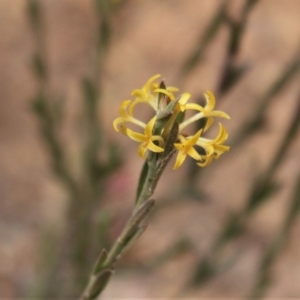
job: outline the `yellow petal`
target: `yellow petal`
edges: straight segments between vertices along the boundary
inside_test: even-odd
[[[201,155],[192,147],[188,150],[187,154],[193,158],[193,159],[197,160],[201,160]]]
[[[192,94],[187,93],[183,93],[180,98],[179,101],[179,107],[181,112],[182,110],[182,112],[186,110],[187,109],[187,105],[186,104],[189,99],[190,99],[191,95]]]
[[[155,80],[161,76],[160,74],[155,74],[157,75],[152,76],[147,82],[145,86],[146,88],[150,89],[151,85]]]
[[[189,110],[187,109],[192,110],[190,109],[196,110],[201,112],[205,115],[206,115],[206,111],[201,105],[194,103],[190,103],[186,104],[186,110]]]
[[[133,112],[135,107],[138,103],[144,103],[144,101],[143,101],[138,98],[132,102],[129,108],[129,113],[132,117],[133,116]]]
[[[147,148],[153,152],[163,152],[164,150],[164,149],[156,145],[151,141],[150,140],[147,146]]]
[[[123,124],[125,123],[121,123],[119,127],[121,132],[122,133],[127,136],[128,136],[127,132],[128,128]]]
[[[214,147],[210,145],[205,146],[207,147],[202,147],[205,149],[207,156],[212,156],[214,152]]]
[[[222,154],[225,152],[229,151],[230,147],[229,146],[221,145],[217,145],[214,147],[214,151],[213,156],[215,159],[218,159],[221,155]]]
[[[227,119],[230,119],[229,115],[222,111],[213,111],[209,113],[209,116],[215,117],[219,117]]]
[[[207,119],[203,132],[205,132],[210,128],[214,121],[215,120],[211,117],[207,118]]]
[[[157,93],[161,93],[166,95],[172,100],[176,99],[175,98],[175,97],[172,92],[167,91],[169,90],[163,89],[157,88],[159,89],[155,89],[154,92]]]
[[[212,157],[205,157],[207,158],[203,161],[205,162],[198,162],[197,165],[201,167],[204,167],[208,165],[212,162]]]
[[[136,89],[132,91],[131,95],[134,96],[138,97],[139,98],[143,98],[144,93],[140,90],[138,89]]]
[[[145,135],[147,135],[151,136],[152,134],[153,129],[155,121],[156,121],[156,116],[152,118],[148,123],[145,128]]]
[[[187,145],[195,145],[199,139],[201,134],[203,130],[204,129],[200,129],[191,139],[187,140]]]
[[[186,157],[186,154],[184,154],[180,151],[179,151],[177,156],[176,161],[174,165],[173,170],[175,170],[181,166],[184,161]]]
[[[119,126],[119,124],[124,122],[124,119],[120,117],[116,119],[115,119],[113,123],[113,128],[114,126],[115,131],[119,132],[118,124]]]
[[[207,105],[206,103],[205,109],[210,110],[208,111],[212,111],[214,109],[215,105],[215,98],[214,94],[210,91],[208,89],[204,95],[206,99]]]
[[[139,133],[135,132],[128,128],[127,129],[126,131],[128,136],[129,137],[133,140],[139,142],[145,142],[146,140],[146,138],[144,134]]]
[[[180,90],[176,87],[174,87],[171,86],[166,88],[169,92],[176,92]]]
[[[175,143],[174,146],[177,150],[182,151],[185,147],[183,144],[179,143]]]
[[[220,122],[219,125],[219,133],[215,140],[214,141],[215,143],[220,144],[224,142],[228,138],[228,134],[226,130]]]
[[[131,101],[132,100],[124,100],[121,105],[120,109],[119,110],[120,116],[125,119],[128,118],[128,112],[126,110],[129,105],[130,105]]]
[[[190,93],[183,93],[180,98],[179,103],[182,104],[186,104],[189,99],[190,99],[191,95]]]
[[[141,158],[145,159],[146,158],[146,154],[147,148],[142,144],[144,143],[141,143],[138,148],[138,153]]]

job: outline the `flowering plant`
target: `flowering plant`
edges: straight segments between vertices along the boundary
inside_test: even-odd
[[[191,96],[189,93],[184,93],[180,96],[176,98],[174,94],[178,89],[174,87],[166,87],[163,81],[159,84],[155,81],[161,75],[155,75],[149,79],[145,85],[140,89],[135,89],[131,94],[136,97],[135,100],[126,100],[122,102],[120,109],[120,116],[113,123],[116,131],[119,131],[133,140],[140,143],[138,150],[139,155],[145,159],[147,150],[157,153],[161,153],[166,151],[166,143],[168,138],[175,126],[177,133],[174,139],[174,147],[178,152],[175,164],[173,170],[180,167],[188,155],[197,161],[197,165],[202,167],[206,166],[212,162],[213,158],[219,158],[221,154],[229,150],[229,146],[223,144],[229,136],[221,123],[219,125],[219,134],[212,140],[202,137],[202,134],[210,128],[214,120],[214,117],[219,117],[229,119],[229,116],[224,112],[214,110],[215,104],[215,98],[212,92],[208,91],[204,94],[207,104],[203,107],[195,103],[187,103]],[[134,117],[134,108],[139,103],[145,103],[151,106],[155,110],[156,114],[147,124]],[[183,131],[190,124],[201,119],[205,119],[205,125],[201,128],[193,135],[189,135]],[[145,132],[139,133],[134,131],[127,127],[129,122],[142,128]],[[186,110],[195,110],[197,113],[186,120],[184,120]],[[195,146],[199,146],[199,151],[195,151]]]
[[[209,129],[214,121],[214,117],[229,118],[226,113],[214,110],[215,104],[215,98],[212,92],[208,91],[204,94],[207,104],[203,107],[195,103],[187,103],[191,96],[189,93],[183,93],[178,97],[174,96],[178,89],[174,87],[166,87],[163,81],[159,83],[155,81],[161,75],[155,75],[149,79],[141,89],[136,89],[131,93],[136,99],[123,101],[120,108],[120,116],[113,123],[115,130],[122,133],[131,139],[139,143],[138,153],[145,161],[139,180],[135,204],[132,214],[120,235],[108,253],[103,249],[96,264],[85,291],[82,297],[83,300],[94,299],[104,290],[114,270],[117,260],[132,243],[143,233],[147,226],[145,222],[154,206],[154,199],[150,199],[164,169],[174,154],[178,152],[173,169],[180,168],[188,155],[196,160],[198,166],[203,167],[211,163],[213,159],[219,158],[221,154],[229,150],[229,146],[224,145],[228,135],[223,125],[219,123],[219,132],[215,139],[208,139],[201,136]],[[155,110],[155,115],[146,123],[135,117],[134,112],[135,108],[138,103],[144,103],[149,105]],[[191,135],[184,132],[185,128],[192,123],[203,119],[202,125],[195,134]],[[187,110],[194,110],[198,113],[185,120],[185,114]],[[141,128],[143,132],[137,132],[130,128],[130,123]]]

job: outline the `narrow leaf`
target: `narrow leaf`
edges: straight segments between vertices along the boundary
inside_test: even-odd
[[[141,171],[139,180],[138,185],[136,197],[136,202],[137,202],[139,198],[146,181],[148,174],[149,168],[147,159],[144,163],[144,164]]]
[[[94,267],[93,274],[94,274],[98,273],[101,269],[103,264],[107,257],[107,253],[105,249],[103,249],[100,254],[98,258]]]
[[[89,300],[96,299],[99,294],[103,291],[107,284],[110,278],[114,271],[114,269],[107,269],[102,271],[96,275],[93,275],[92,279],[87,287],[87,288],[82,297],[82,300]]]
[[[146,229],[147,228],[147,224],[141,224],[141,225],[137,227],[135,232],[130,237],[126,242],[125,246],[124,246],[119,254],[119,257],[128,250],[131,246],[143,233]]]
[[[143,203],[136,211],[134,214],[132,219],[128,226],[130,227],[134,227],[136,228],[141,225],[142,222],[147,218],[149,214],[152,210],[154,206],[155,202],[155,200],[153,199],[149,199]]]

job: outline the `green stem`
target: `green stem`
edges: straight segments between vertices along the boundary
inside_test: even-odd
[[[117,261],[124,250],[137,238],[138,238],[145,228],[144,220],[148,217],[154,205],[154,200],[148,198],[150,198],[154,191],[156,183],[155,177],[157,174],[157,170],[154,163],[150,163],[149,162],[149,167],[147,176],[140,194],[133,209],[132,213],[124,228],[110,250],[103,262],[96,264],[94,272],[90,278],[84,293],[81,298],[83,300],[88,300],[95,299],[103,290],[107,284]],[[99,273],[99,280],[94,279]]]
[[[153,193],[153,186],[151,181],[147,181],[147,184],[145,184],[145,191],[152,191],[150,196],[148,198],[149,192],[142,193],[138,201],[134,207],[133,211],[123,230],[119,236],[109,252],[105,261],[101,267],[108,267],[115,263],[119,257],[119,256],[123,250],[127,245],[129,240],[135,232],[134,232],[136,227],[141,225],[141,224],[149,214],[154,203],[155,202],[151,201],[149,207],[146,202]]]
[[[155,184],[155,179],[157,172],[157,170],[154,163],[150,161],[148,161],[148,173],[141,191],[138,198],[136,202],[135,210],[143,203],[153,195],[156,183]]]
[[[179,125],[175,122],[166,140],[164,152],[159,154],[151,152],[149,152],[147,159],[142,169],[138,185],[137,198],[131,216],[116,241],[107,255],[104,249],[101,254],[95,266],[86,288],[82,296],[81,300],[91,300],[99,296],[109,281],[117,261],[125,250],[142,234],[146,227],[145,220],[149,215],[153,208],[154,204],[154,200],[150,198],[154,192],[156,186],[166,166],[175,152],[174,144],[177,138]]]

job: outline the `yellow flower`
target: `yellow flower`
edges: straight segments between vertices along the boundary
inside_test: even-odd
[[[190,118],[180,124],[180,130],[181,130],[190,124],[202,118],[208,118],[206,125],[204,129],[204,132],[212,125],[213,121],[213,117],[219,117],[229,119],[231,118],[224,112],[220,111],[215,111],[213,110],[215,106],[215,98],[212,92],[211,91],[207,91],[204,95],[206,100],[206,104],[205,107],[203,107],[195,103],[193,103],[185,104],[185,110],[192,109],[199,111],[201,111]]]
[[[179,150],[175,164],[173,169],[177,169],[184,161],[187,155],[191,156],[191,157],[200,162],[196,163],[200,166],[205,166],[211,163],[212,159],[215,158],[215,159],[219,158],[221,154],[228,151],[231,147],[223,145],[227,138],[228,138],[228,134],[224,127],[219,122],[219,133],[217,137],[213,140],[208,139],[200,137],[204,129],[200,129],[194,136],[190,137],[191,136],[185,137],[179,134],[179,139],[181,143],[175,143],[174,145],[177,150]],[[197,152],[193,146],[200,146],[205,151],[206,155],[201,155]]]
[[[208,156],[211,156],[215,151],[216,153],[216,149],[221,149],[228,152],[229,148],[230,147],[222,145],[222,143],[224,143],[228,137],[228,134],[225,129],[222,125],[223,124],[219,123],[219,133],[217,137],[213,140],[212,140],[205,138],[200,138],[197,142],[196,144],[201,147],[204,148]]]
[[[130,109],[130,113],[133,114],[134,107],[139,103],[148,103],[156,112],[158,108],[158,93],[160,92],[164,93],[169,96],[172,100],[175,98],[172,92],[174,92],[178,91],[178,88],[172,87],[168,87],[164,90],[159,89],[159,84],[155,82],[153,82],[161,76],[162,75],[159,74],[152,76],[147,82],[141,89],[136,89],[130,94],[132,95],[136,97],[136,98],[131,104]]]
[[[139,126],[143,128],[145,128],[146,124],[143,122],[135,118],[129,113],[127,111],[128,106],[130,105],[132,101],[130,100],[126,100],[122,102],[119,112],[121,117],[118,118],[114,120],[113,124],[114,128],[118,133],[119,129],[119,123],[120,125],[120,129],[123,134],[124,132],[124,123],[130,122]]]
[[[187,154],[196,160],[201,160],[201,156],[198,153],[193,147],[196,143],[201,135],[202,130],[201,128],[194,136],[189,139],[185,139],[183,136],[179,136],[180,142],[182,143],[175,143],[174,146],[177,150],[179,150],[174,167],[173,168],[174,170],[180,167],[186,158]]]
[[[196,144],[201,147],[204,148],[207,154],[203,162],[196,163],[200,166],[206,166],[212,162],[212,159],[217,159],[225,152],[229,151],[230,147],[223,144],[227,139],[228,138],[228,134],[226,130],[220,122],[219,124],[219,133],[217,137],[213,140],[211,140],[204,138],[200,138],[197,142]]]
[[[148,149],[153,152],[163,152],[164,148],[160,147],[153,143],[153,141],[157,141],[161,143],[162,146],[164,143],[164,141],[161,136],[156,135],[152,135],[154,123],[155,123],[156,117],[155,117],[150,120],[150,122],[145,126],[144,133],[145,134],[141,134],[133,131],[128,128],[126,130],[126,135],[132,139],[136,141],[141,143],[138,149],[138,153],[141,157],[145,159],[146,157],[146,152]]]
[[[139,155],[143,158],[145,158],[145,154],[147,149],[148,149],[154,152],[162,152],[164,149],[154,144],[153,141],[159,141],[162,145],[164,142],[162,136],[152,135],[153,128],[156,118],[156,117],[152,118],[147,125],[143,122],[133,117],[127,110],[132,101],[130,100],[126,100],[122,102],[119,112],[121,116],[114,120],[113,124],[116,131],[118,132],[119,130],[124,134],[134,140],[141,143],[141,144],[138,150]],[[125,123],[128,122],[132,123],[144,128],[144,134],[139,133],[132,130],[126,127]]]
[[[187,103],[192,95],[188,93],[184,93],[179,97],[175,97],[175,92],[179,90],[174,87],[165,87],[164,83],[160,83],[155,82],[161,75],[155,75],[149,79],[145,85],[140,89],[136,89],[131,93],[136,99],[123,101],[119,110],[120,116],[114,120],[113,124],[116,131],[120,131],[125,135],[134,140],[140,143],[138,150],[139,155],[145,159],[147,150],[158,153],[166,151],[170,151],[170,147],[164,148],[170,134],[174,134],[174,124],[180,122],[178,135],[171,139],[175,141],[174,147],[178,152],[174,166],[174,170],[180,167],[188,155],[196,160],[198,165],[202,167],[211,163],[213,159],[218,159],[221,154],[231,149],[224,144],[228,137],[228,134],[222,124],[219,124],[219,133],[215,139],[208,139],[201,136],[212,124],[215,117],[231,119],[225,112],[214,110],[215,106],[215,98],[212,92],[208,91],[204,94],[207,103],[204,107],[195,103]],[[145,103],[151,106],[157,113],[147,124],[134,117],[134,107],[139,103]],[[192,123],[203,118],[207,119],[204,127],[199,130],[193,135],[182,133],[183,129]],[[127,127],[128,122],[140,127],[144,129],[143,133],[136,132]],[[196,114],[184,121],[185,110],[195,110]],[[202,149],[199,154],[196,147]]]

